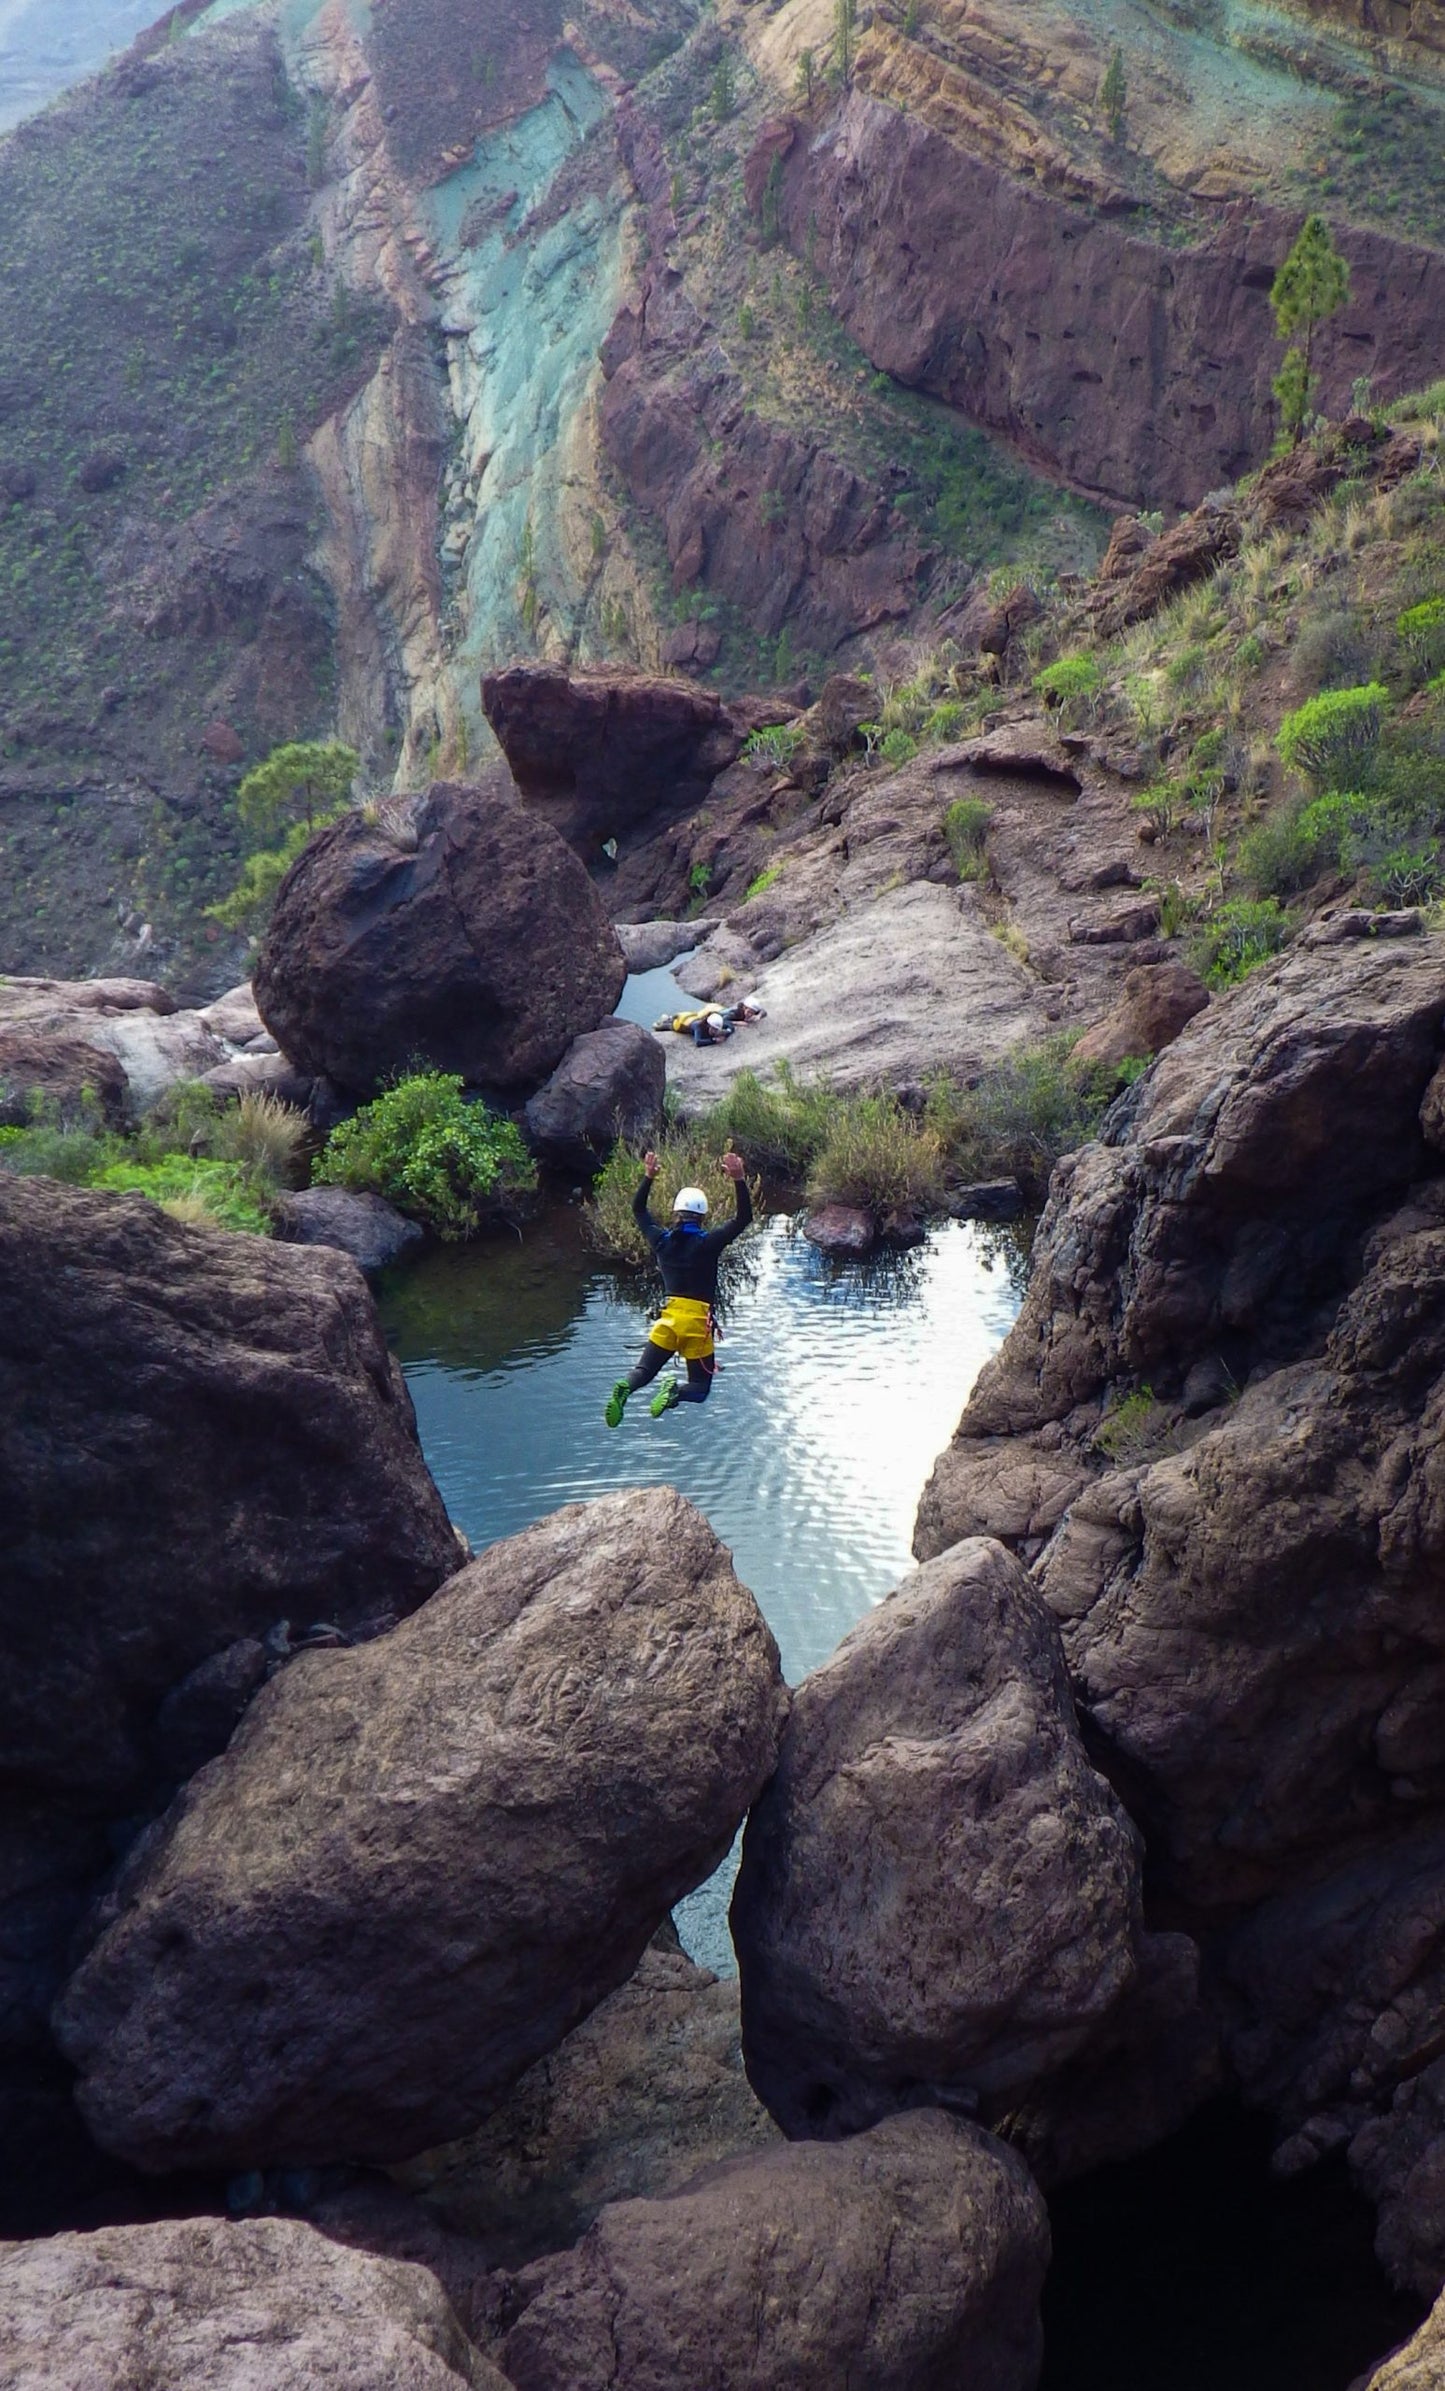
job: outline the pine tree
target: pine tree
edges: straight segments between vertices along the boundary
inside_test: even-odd
[[[1108,128],[1110,140],[1117,145],[1123,140],[1127,97],[1127,84],[1122,49],[1115,48],[1100,87],[1099,100]]]
[[[1281,428],[1295,446],[1302,434],[1313,394],[1312,365],[1313,338],[1320,324],[1347,302],[1351,292],[1348,261],[1336,249],[1324,217],[1314,213],[1307,218],[1292,249],[1275,276],[1270,295],[1278,337],[1292,344],[1296,334],[1303,334],[1302,346],[1290,346],[1273,387],[1281,408]]]
[[[835,31],[833,65],[839,81],[846,86],[851,79],[855,22],[855,0],[835,0]]]

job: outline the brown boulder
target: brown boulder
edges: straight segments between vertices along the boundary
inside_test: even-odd
[[[283,1196],[277,1208],[276,1236],[284,1242],[309,1247],[333,1247],[348,1255],[368,1275],[389,1267],[409,1248],[422,1242],[424,1231],[375,1192],[320,1186]]]
[[[256,1697],[227,1753],[196,1778],[118,1891],[109,1923],[56,2009],[58,2039],[80,2073],[77,2099],[97,2141],[149,2169],[405,2157],[476,2125],[499,2095],[629,1974],[669,1908],[713,1870],[773,1765],[787,1702],[772,1636],[704,1519],[669,1489],[575,1505],[490,1550],[391,1635],[353,1650],[304,1654]]]
[[[37,1108],[70,1120],[93,1108],[102,1122],[115,1127],[124,1119],[127,1082],[118,1058],[80,1038],[21,1026],[0,1030],[0,1126],[21,1126]]]
[[[207,2391],[509,2391],[502,2376],[469,2342],[438,2283],[424,2268],[343,2248],[297,2220],[234,2221],[195,2217],[0,2246],[0,2372],[15,2391],[175,2391],[204,2384]]]
[[[142,1199],[0,1176],[0,1271],[9,1299],[0,1311],[0,1504],[9,1542],[0,1620],[6,1664],[0,1689],[0,1767],[9,1781],[122,1806],[152,1777],[151,1724],[162,1695],[201,1661],[244,1634],[263,1634],[281,1615],[352,1623],[422,1603],[457,1564],[456,1541],[418,1448],[411,1406],[361,1278],[343,1257],[182,1227]]]
[[[438,783],[411,804],[409,822],[371,824],[362,812],[350,811],[321,831],[284,880],[254,974],[254,996],[266,1026],[300,1071],[365,1094],[417,1061],[501,1094],[531,1090],[556,1066],[572,1040],[613,1012],[626,976],[622,954],[588,874],[549,825],[519,803],[500,773],[483,787]]]
[[[666,1925],[649,1945],[635,1974],[576,2027],[553,2053],[536,2063],[478,2129],[393,2171],[433,2215],[470,2238],[486,2265],[515,2267],[575,2243],[605,2205],[625,2198],[655,2198],[681,2188],[700,2168],[776,2142],[778,2131],[747,2083],[741,2055],[738,1986],[692,1964]]]
[[[483,705],[522,796],[574,845],[591,857],[605,838],[624,834],[657,812],[688,813],[702,802],[717,775],[738,756],[745,734],[718,693],[682,678],[616,671],[584,673],[545,663],[519,663],[484,676]]]
[[[1209,992],[1201,980],[1182,963],[1172,962],[1138,967],[1126,975],[1119,998],[1111,1012],[1087,1031],[1072,1051],[1071,1062],[1076,1066],[1090,1065],[1113,1068],[1131,1059],[1153,1056],[1172,1043],[1193,1018],[1209,1004]]]
[[[1102,580],[1089,605],[1101,637],[1109,637],[1157,612],[1164,604],[1217,569],[1219,565],[1237,553],[1244,537],[1242,521],[1234,508],[1206,501],[1143,549],[1131,569]]]
[[[1023,1569],[996,1544],[964,1543],[919,1571],[862,1622],[797,1692],[776,1775],[750,1817],[731,1917],[741,1976],[745,2054],[751,2081],[788,2134],[836,2137],[928,2096],[999,2118],[1080,2050],[1135,1980],[1140,1901],[1138,1839],[1114,1797],[1083,1756],[1055,1631]]]
[[[659,1038],[634,1023],[613,1019],[575,1040],[547,1082],[527,1104],[523,1118],[527,1143],[538,1157],[558,1167],[590,1177],[607,1158],[619,1138],[635,1141],[651,1136],[661,1122],[667,1065]]]
[[[810,1211],[804,1220],[802,1233],[809,1243],[829,1254],[860,1256],[869,1253],[877,1241],[878,1229],[873,1214],[864,1208],[833,1201]]]
[[[539,2262],[519,2277],[514,2294],[526,2304],[496,2353],[517,2391],[793,2391],[927,2391],[966,2383],[971,2391],[1031,2391],[1042,2359],[1038,2303],[1050,2247],[1045,2210],[1023,2164],[1010,2150],[971,2127],[929,2109],[894,2119],[841,2144],[799,2143],[712,2168],[666,2200],[628,2202],[605,2209],[578,2249]]]

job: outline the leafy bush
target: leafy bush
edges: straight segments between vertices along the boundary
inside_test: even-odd
[[[720,1165],[726,1141],[714,1132],[715,1114],[703,1122],[663,1133],[654,1141],[660,1167],[653,1187],[652,1213],[659,1222],[669,1218],[674,1197],[683,1185],[701,1186],[707,1195],[713,1220],[730,1216],[733,1206],[731,1181]],[[633,1199],[642,1174],[641,1152],[620,1143],[598,1176],[584,1214],[585,1234],[596,1249],[616,1260],[637,1264],[648,1261],[648,1247],[633,1218]],[[755,1208],[762,1210],[760,1185],[749,1177]],[[747,1158],[752,1165],[757,1159],[749,1150]]]
[[[967,1180],[1009,1174],[1034,1194],[1041,1193],[1056,1160],[1092,1137],[1115,1091],[1115,1075],[1079,1071],[1069,1064],[1077,1034],[1065,1033],[1016,1052],[965,1090],[941,1080],[930,1090],[925,1117],[938,1136],[953,1171]]]
[[[1290,654],[1290,671],[1294,689],[1303,696],[1346,686],[1357,686],[1371,678],[1379,661],[1378,647],[1359,611],[1333,609],[1305,618]]]
[[[1445,865],[1438,850],[1432,847],[1398,847],[1383,856],[1371,867],[1370,878],[1375,894],[1387,905],[1397,907],[1425,904],[1434,900],[1445,888]]]
[[[895,768],[900,768],[913,760],[919,752],[918,741],[907,731],[901,728],[895,728],[885,732],[879,744],[879,754],[884,762]]]
[[[948,805],[943,818],[944,832],[960,881],[971,881],[983,878],[987,871],[987,836],[992,820],[992,810],[984,800],[974,797],[963,797]]]
[[[1062,707],[1068,702],[1095,698],[1102,687],[1102,673],[1097,659],[1088,653],[1062,657],[1035,674],[1033,684],[1035,691],[1051,703]]]
[[[728,1093],[698,1127],[697,1135],[720,1151],[729,1139],[751,1165],[770,1175],[798,1183],[827,1137],[839,1097],[822,1083],[800,1083],[787,1063],[778,1063],[770,1083],[765,1085],[751,1069],[739,1072]]]
[[[158,1161],[148,1162],[133,1158],[116,1159],[99,1170],[89,1183],[107,1190],[142,1194],[191,1226],[208,1222],[219,1228],[265,1235],[271,1230],[271,1217],[245,1168],[237,1162],[174,1153]]]
[[[891,1096],[853,1096],[839,1100],[828,1134],[809,1171],[806,1192],[813,1203],[841,1202],[881,1213],[892,1211],[926,1211],[937,1206],[944,1192],[944,1152],[934,1126],[911,1115]]]
[[[946,700],[933,707],[922,725],[922,736],[928,741],[943,742],[954,739],[969,721],[969,708],[960,700]]]
[[[376,1192],[449,1242],[475,1235],[487,1212],[535,1185],[535,1172],[515,1124],[466,1099],[460,1076],[426,1072],[405,1076],[332,1132],[313,1174],[317,1183]]]
[[[775,863],[762,869],[748,885],[744,893],[745,903],[767,892],[779,880],[782,870],[782,863]]]
[[[57,1120],[41,1118],[25,1126],[0,1128],[0,1168],[20,1176],[43,1175],[71,1185],[89,1185],[109,1157],[113,1141],[87,1125],[64,1126]]]
[[[1360,687],[1322,692],[1282,719],[1276,738],[1277,751],[1288,768],[1301,772],[1322,790],[1359,786],[1369,771],[1380,742],[1387,692],[1382,684],[1373,681]]]
[[[795,722],[772,725],[753,731],[745,741],[741,752],[743,760],[756,762],[781,769],[790,764],[805,741],[806,734],[801,724]]]
[[[1184,792],[1180,783],[1161,778],[1134,794],[1130,800],[1131,808],[1142,816],[1159,838],[1167,838],[1179,821]]]
[[[1416,678],[1427,680],[1445,666],[1445,595],[1433,597],[1401,612],[1397,618],[1396,629]]]
[[[1295,921],[1272,896],[1256,900],[1232,899],[1217,908],[1199,928],[1192,946],[1191,960],[1201,976],[1217,987],[1234,985],[1279,951],[1294,933]]]

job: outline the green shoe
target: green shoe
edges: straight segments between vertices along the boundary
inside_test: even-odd
[[[621,1424],[631,1389],[628,1380],[620,1380],[615,1384],[604,1410],[605,1423],[614,1430]]]
[[[651,1400],[650,1409],[653,1418],[660,1418],[667,1411],[676,1405],[679,1399],[678,1380],[674,1377],[669,1377],[665,1384]]]

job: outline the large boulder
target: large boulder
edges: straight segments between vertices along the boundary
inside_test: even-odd
[[[0,2246],[0,2376],[16,2391],[182,2391],[204,2385],[207,2391],[508,2391],[504,2379],[469,2341],[438,2282],[425,2268],[339,2246],[302,2222],[274,2219],[235,2222],[199,2216]]]
[[[7,1561],[0,1598],[0,1769],[9,1783],[123,1807],[153,1778],[152,1728],[161,1696],[200,1662],[244,1634],[263,1634],[282,1616],[350,1625],[417,1607],[457,1565],[457,1542],[419,1451],[411,1405],[360,1275],[343,1256],[185,1228],[143,1199],[0,1176],[0,1513],[6,1521]]]
[[[750,1818],[731,1916],[741,1975],[745,2056],[753,2084],[788,2134],[837,2137],[929,2096],[993,2119],[1008,2113],[1096,2034],[1136,1978],[1140,1899],[1138,1838],[1113,1794],[1084,1758],[1054,1628],[1021,1566],[994,1543],[964,1544],[918,1572],[860,1624],[797,1692],[776,1775]]]
[[[971,2391],[1032,2391],[1043,2352],[1037,2305],[1050,2250],[1046,2211],[1022,2161],[980,2131],[932,2110],[895,2118],[842,2144],[800,2143],[717,2166],[665,2200],[625,2202],[604,2210],[578,2249],[539,2262],[519,2278],[513,2294],[526,2305],[496,2353],[516,2391],[791,2391],[932,2391],[966,2383]]]
[[[98,1122],[117,1128],[125,1116],[127,1077],[117,1057],[79,1037],[18,1026],[0,1029],[0,1126],[20,1126],[37,1110],[65,1121],[80,1119],[93,1112]]]
[[[1209,992],[1200,979],[1180,961],[1138,966],[1126,975],[1116,1005],[1103,1019],[1089,1028],[1073,1050],[1070,1060],[1074,1067],[1089,1065],[1114,1068],[1131,1059],[1151,1057],[1165,1049],[1210,1002]]]
[[[621,835],[662,810],[681,815],[701,805],[714,779],[739,755],[746,731],[716,692],[681,677],[622,671],[570,672],[557,664],[520,662],[483,677],[483,705],[522,795],[575,846],[591,855],[610,837]]]
[[[406,2157],[475,2126],[502,2092],[629,1974],[672,1904],[712,1872],[773,1766],[787,1703],[773,1638],[705,1520],[670,1489],[571,1506],[484,1554],[390,1636],[359,1648],[302,1655],[255,1699],[227,1753],[194,1780],[115,1895],[113,1916],[57,2006],[57,2035],[80,2073],[79,2105],[100,2144],[149,2169]]]
[[[423,1229],[374,1192],[319,1186],[284,1196],[278,1205],[276,1233],[281,1240],[298,1245],[333,1247],[349,1255],[367,1275],[384,1270],[424,1239]]]
[[[392,2171],[444,2226],[465,2235],[488,2265],[515,2267],[574,2243],[608,2203],[635,2197],[653,2198],[680,2188],[704,2167],[778,2141],[778,2131],[748,2085],[742,2062],[737,1978],[719,1979],[690,1961],[668,1926],[649,1945],[635,1974],[585,2018],[556,2050],[536,2063],[477,2129]]]
[[[528,1144],[539,1159],[590,1177],[621,1139],[636,1141],[649,1137],[661,1123],[667,1064],[659,1038],[634,1023],[614,1019],[575,1040],[548,1081],[524,1108],[524,1128]]]
[[[627,973],[621,950],[588,873],[549,824],[518,802],[504,772],[476,787],[439,783],[398,811],[348,812],[325,828],[296,861],[282,885],[252,982],[260,1014],[284,1053],[303,1071],[362,1094],[418,1061],[500,1094],[529,1093],[554,1069],[572,1040],[613,1013]]]
[[[129,978],[71,982],[35,978],[0,979],[0,1036],[10,1049],[9,1061],[0,1053],[0,1082],[13,1083],[25,1071],[27,1054],[32,1072],[41,1049],[49,1049],[53,1060],[34,1082],[64,1106],[77,1089],[91,1083],[105,1112],[146,1111],[176,1082],[196,1078],[224,1062],[227,1048],[198,1013],[179,1011],[172,995],[154,983]],[[76,1048],[93,1050],[100,1060],[90,1067]]]
[[[1033,1560],[1037,1586],[1056,1618],[1091,1748],[1147,1835],[1156,1914],[1194,1935],[1235,2084],[1275,2116],[1283,2171],[1347,2146],[1357,2176],[1381,2205],[1381,2252],[1398,2280],[1432,2292],[1445,2274],[1445,2100],[1435,2075],[1445,1962],[1445,1182],[1427,1134],[1445,1024],[1445,943],[1425,937],[1302,950],[1202,1012],[1164,1054],[1099,1144],[1060,1165],[1037,1241],[1031,1286],[1014,1333],[982,1376],[919,1515],[920,1550],[991,1530]]]

